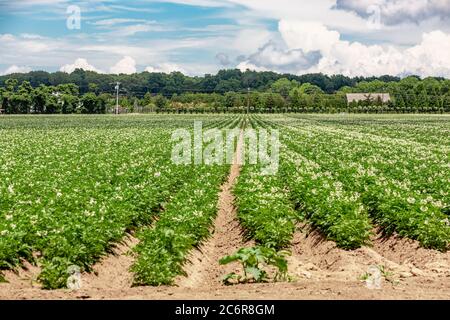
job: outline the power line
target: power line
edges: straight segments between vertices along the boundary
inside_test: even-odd
[[[120,82],[116,82],[115,91],[116,89],[116,114],[119,114],[119,92],[120,84],[121,84]]]
[[[250,104],[250,87],[248,87],[247,90],[247,114],[249,114]]]

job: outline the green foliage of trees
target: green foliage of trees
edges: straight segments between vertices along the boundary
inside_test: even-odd
[[[294,80],[290,81],[289,79],[285,78],[281,78],[272,84],[271,87],[272,91],[279,94],[284,98],[288,97],[291,90],[297,87],[298,87],[299,83],[298,82]]]
[[[328,76],[321,74],[313,74],[298,76],[286,74],[282,75],[271,72],[263,72],[232,70],[222,70],[216,75],[206,75],[202,77],[188,77],[177,71],[170,74],[145,72],[131,75],[123,75],[100,74],[90,71],[76,70],[70,74],[59,72],[51,73],[36,71],[24,74],[16,74],[0,77],[0,108],[7,113],[64,113],[104,113],[114,109],[115,103],[113,84],[117,81],[121,82],[119,105],[129,111],[188,112],[246,112],[248,103],[250,112],[364,112],[437,113],[450,112],[448,97],[450,93],[450,80],[439,78],[427,78],[422,80],[414,75],[403,79],[387,76],[367,78],[358,77],[351,78],[340,75]],[[347,104],[345,93],[390,93],[392,102],[384,103],[380,100],[366,100]],[[251,89],[248,95],[247,87]]]
[[[157,95],[155,99],[155,105],[159,110],[164,109],[167,105],[167,100],[164,96],[160,95]]]
[[[4,109],[6,114],[26,114],[30,113],[37,114],[49,114],[60,113],[64,114],[77,113],[84,113],[97,114],[106,113],[108,102],[110,96],[107,94],[98,95],[94,93],[90,92],[80,96],[78,87],[74,84],[63,84],[56,86],[48,86],[41,84],[34,89],[28,81],[24,81],[19,85],[17,79],[8,79],[0,92],[0,109]],[[97,87],[91,86],[95,89]]]
[[[138,74],[124,75],[101,74],[91,71],[78,69],[70,74],[62,72],[49,73],[42,71],[36,71],[0,76],[0,87],[5,85],[6,81],[11,78],[18,80],[18,84],[28,80],[33,87],[37,87],[41,84],[48,86],[57,86],[63,84],[75,84],[79,89],[81,95],[91,91],[97,94],[101,92],[111,92],[113,83],[117,81],[121,82],[122,86],[127,89],[130,95],[142,98],[148,92],[155,94],[170,95],[183,93],[188,91],[208,93],[215,92],[223,94],[230,91],[243,92],[250,88],[254,91],[268,91],[275,85],[275,93],[284,93],[277,91],[278,85],[289,82],[302,84],[306,82],[319,87],[325,92],[330,94],[345,86],[354,87],[358,82],[378,80],[388,83],[392,81],[399,81],[399,78],[386,76],[377,78],[364,78],[360,77],[352,78],[340,75],[330,76],[322,74],[293,75],[289,74],[279,74],[272,72],[241,71],[236,69],[222,70],[215,75],[208,74],[203,77],[190,77],[176,71],[170,74],[142,72]]]

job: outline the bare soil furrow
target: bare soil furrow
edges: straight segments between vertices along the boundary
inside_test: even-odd
[[[111,254],[108,255],[93,267],[93,272],[89,273],[85,273],[81,275],[82,286],[81,290],[99,290],[99,291],[107,289],[126,289],[132,287],[133,279],[133,275],[130,269],[134,261],[132,249],[138,244],[139,240],[129,233],[123,240],[123,241],[114,247]]]
[[[314,287],[319,283],[334,281],[337,287],[330,287],[331,292],[337,292],[342,291],[342,287],[357,284],[364,290],[373,291],[367,285],[366,278],[368,274],[373,274],[374,268],[380,270],[382,289],[386,287],[394,289],[398,294],[399,299],[406,299],[406,290],[416,290],[415,298],[425,298],[424,286],[442,287],[442,294],[450,294],[450,287],[447,286],[450,272],[449,254],[422,248],[417,242],[393,236],[385,239],[379,232],[372,239],[373,247],[366,246],[356,250],[348,251],[338,248],[334,242],[328,241],[316,230],[306,225],[302,225],[296,233],[292,245],[293,254],[289,259],[289,270],[295,281],[300,282],[306,281]],[[436,291],[436,297],[441,295]],[[356,294],[353,298],[359,298]],[[387,298],[392,298],[388,294]]]
[[[190,288],[216,288],[221,286],[221,280],[223,276],[231,272],[238,271],[239,264],[232,264],[224,266],[219,264],[219,260],[225,256],[233,253],[242,247],[251,245],[251,243],[246,243],[243,238],[244,232],[238,220],[236,207],[234,205],[235,198],[232,192],[233,187],[240,173],[240,158],[242,150],[243,140],[243,133],[241,132],[233,162],[228,179],[222,186],[218,202],[218,213],[211,231],[211,237],[197,249],[192,252],[185,267],[186,277],[179,277],[176,282],[178,286]]]

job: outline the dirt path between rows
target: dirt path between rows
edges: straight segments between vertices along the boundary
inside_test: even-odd
[[[211,237],[197,249],[192,252],[189,259],[189,263],[185,266],[186,277],[179,277],[176,281],[176,285],[180,287],[191,288],[217,288],[221,286],[221,280],[223,276],[231,272],[238,272],[239,264],[220,265],[219,260],[225,256],[232,254],[244,246],[251,246],[251,243],[246,243],[243,239],[244,232],[237,218],[237,210],[234,204],[235,198],[232,192],[233,187],[240,173],[241,168],[240,164],[241,160],[243,144],[243,132],[241,132],[228,179],[222,186],[218,202],[218,213],[211,231]]]
[[[21,260],[21,267],[16,270],[10,270],[4,271],[4,277],[7,282],[8,283],[0,284],[0,298],[2,285],[7,286],[12,290],[36,289],[40,289],[42,287],[38,281],[38,277],[41,271],[41,267],[39,265],[33,264],[26,260]]]
[[[121,243],[118,244],[113,248],[112,253],[108,255],[93,267],[93,272],[89,273],[85,273],[81,276],[82,286],[84,290],[102,291],[110,289],[128,289],[132,287],[133,281],[133,275],[130,270],[131,267],[134,261],[132,250],[140,241],[131,234],[127,234]]]
[[[389,299],[393,298],[398,299],[412,298],[417,299],[450,299],[450,254],[422,248],[418,242],[394,236],[384,238],[379,231],[372,238],[372,247],[365,246],[356,250],[348,251],[338,248],[334,242],[328,241],[316,230],[307,225],[301,225],[295,235],[292,245],[293,253],[289,260],[289,266],[290,274],[298,281],[308,280],[312,284],[335,282],[337,287],[327,287],[332,292],[344,292],[346,286],[356,282],[368,291],[363,295],[359,289],[352,294],[348,291],[346,298],[355,299],[365,299],[371,296]],[[373,282],[375,276],[380,278],[379,286],[374,291]],[[397,292],[395,296],[388,292]]]

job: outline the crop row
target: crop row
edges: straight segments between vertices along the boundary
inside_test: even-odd
[[[216,214],[219,189],[228,171],[228,167],[218,166],[207,168],[201,166],[192,169],[190,174],[195,178],[181,185],[180,189],[171,200],[154,226],[145,229],[138,233],[139,243],[136,247],[137,258],[131,270],[134,272],[134,281],[136,285],[171,285],[176,276],[184,274],[183,268],[189,252],[203,240],[210,235],[210,228]]]
[[[325,115],[317,116],[313,115],[303,116],[298,116],[292,115],[291,117],[296,119],[298,123],[304,121],[310,124],[313,122],[318,125],[329,127],[338,127],[346,130],[372,134],[389,138],[409,140],[407,141],[422,143],[427,146],[435,145],[440,147],[444,146],[448,148],[450,145],[448,122],[450,118],[447,116],[404,115],[400,116],[392,115],[380,115],[376,116],[372,115]]]
[[[368,243],[371,232],[371,223],[367,212],[362,203],[358,193],[349,191],[343,189],[343,184],[333,176],[332,172],[324,170],[320,165],[302,156],[300,152],[289,149],[296,138],[290,137],[286,129],[282,128],[282,148],[280,152],[280,174],[283,178],[286,187],[290,193],[290,197],[300,215],[321,231],[327,238],[336,242],[338,246],[347,249],[354,249]],[[273,123],[265,123],[259,118],[259,123],[263,126],[279,127]]]
[[[447,249],[450,239],[450,230],[447,215],[443,212],[448,206],[446,195],[448,191],[448,184],[444,183],[447,173],[442,172],[440,165],[445,166],[445,154],[416,148],[405,154],[404,146],[391,143],[377,144],[377,140],[370,136],[339,131],[339,129],[327,128],[310,124],[308,127],[303,126],[294,128],[283,126],[285,142],[294,153],[298,153],[308,161],[316,163],[322,172],[328,172],[335,180],[339,182],[345,192],[353,192],[359,196],[354,199],[363,203],[363,210],[368,212],[375,222],[382,226],[387,233],[396,232],[401,235],[419,240],[424,246],[443,250]],[[427,183],[422,175],[426,172],[433,175],[435,183]],[[426,153],[423,157],[407,157],[412,153],[417,155],[421,152]],[[413,172],[411,168],[415,168],[418,172]],[[321,190],[327,189],[322,184]],[[386,142],[385,137],[381,141]]]
[[[262,169],[263,163],[257,164],[247,164],[243,166],[236,185],[233,191],[236,197],[235,203],[238,210],[238,217],[242,225],[245,229],[248,237],[265,246],[279,249],[288,246],[291,242],[297,220],[296,214],[292,204],[289,199],[289,195],[282,182],[279,175],[264,175]],[[248,147],[247,151],[257,151],[257,145],[252,144],[243,137],[243,144]],[[251,118],[250,125],[254,128],[258,127],[257,123]]]
[[[180,186],[157,221],[154,226],[144,229],[138,233],[139,243],[134,250],[137,255],[137,259],[131,269],[134,274],[134,284],[139,285],[172,285],[176,276],[184,275],[183,267],[187,263],[188,253],[210,235],[210,229],[213,221],[216,216],[219,190],[229,171],[229,165],[200,166],[190,166],[190,178],[185,180]],[[233,121],[217,125],[218,128],[234,128],[240,126],[241,118],[237,118]]]
[[[19,266],[22,258],[37,262],[43,267],[39,278],[45,288],[65,287],[69,265],[76,265],[86,272],[116,242],[120,241],[127,231],[148,225],[166,206],[171,197],[183,182],[193,177],[191,167],[172,165],[170,135],[172,128],[191,127],[194,122],[186,118],[176,117],[169,119],[130,117],[118,121],[114,118],[98,118],[102,126],[88,117],[35,119],[21,117],[16,119],[6,118],[2,124],[0,163],[0,269],[10,269]],[[236,120],[232,117],[219,117],[218,121],[204,116],[205,128],[220,123],[227,125]],[[47,129],[38,129],[35,123],[48,121]],[[17,122],[23,122],[21,126],[13,125]]]

